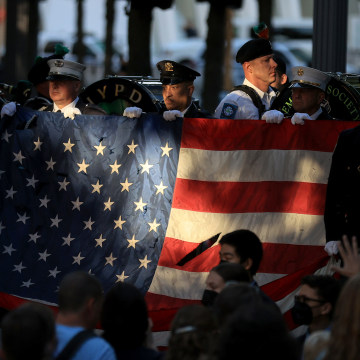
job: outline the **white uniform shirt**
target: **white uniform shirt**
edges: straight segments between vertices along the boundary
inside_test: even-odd
[[[225,96],[225,97],[220,103],[217,107],[215,111],[215,118],[234,119],[259,119],[259,112],[258,108],[254,105],[249,95],[244,92],[240,90],[236,90]],[[258,94],[260,96],[261,100],[265,107],[265,110],[269,110],[273,101],[277,97],[275,92],[270,86],[267,93],[265,93],[259,89],[250,82],[245,78],[243,85],[246,85],[254,89]]]
[[[61,109],[59,109],[57,105],[54,102],[53,111],[53,112],[57,112],[59,110],[63,113],[67,112],[66,111],[66,109],[71,109],[75,108],[77,103],[79,99],[79,97],[75,97],[77,98],[71,103],[67,105]]]

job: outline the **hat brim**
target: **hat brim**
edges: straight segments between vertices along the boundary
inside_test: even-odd
[[[173,85],[188,81],[192,82],[195,80],[193,79],[187,79],[176,77],[163,77],[159,79],[163,85]]]
[[[294,82],[288,87],[291,88],[299,88],[318,89],[323,90],[320,86],[320,84],[313,84],[302,82]]]
[[[73,80],[82,81],[78,77],[70,75],[64,75],[56,74],[52,74],[47,76],[46,80],[52,81],[61,80]]]

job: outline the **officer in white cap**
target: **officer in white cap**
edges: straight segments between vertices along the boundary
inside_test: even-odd
[[[63,59],[52,59],[47,62],[50,68],[47,80],[49,80],[49,94],[53,102],[54,103],[41,109],[43,111],[62,112],[64,116],[73,118],[73,116],[77,114],[96,115],[104,115],[107,113],[96,105],[84,103],[78,96],[81,89],[81,83],[83,79],[83,73],[86,68],[83,64]]]
[[[269,85],[275,81],[275,71],[277,64],[273,58],[273,52],[271,44],[269,40],[261,38],[248,40],[239,50],[236,56],[236,61],[242,65],[245,75],[245,79],[242,85],[238,86],[222,100],[215,110],[215,117],[226,119],[262,119],[270,123],[281,123],[284,117],[280,111],[274,110],[269,110],[276,97],[276,93]]]
[[[50,69],[47,77],[46,78],[49,82],[49,95],[53,103],[45,105],[38,109],[40,111],[59,112],[63,113],[64,117],[74,119],[75,115],[85,114],[86,115],[106,115],[107,113],[101,108],[96,105],[83,102],[78,96],[81,89],[81,84],[83,77],[83,72],[86,67],[79,63],[62,59],[52,59],[47,61],[47,63]],[[12,116],[16,113],[16,104],[12,102],[2,107],[1,114],[1,118],[5,115]]]
[[[294,124],[304,124],[304,120],[314,120],[319,119],[324,120],[333,119],[321,105],[325,99],[325,93],[327,85],[331,78],[330,76],[323,72],[313,68],[302,66],[296,66],[291,69],[291,84],[290,86],[292,90],[292,103],[295,113],[290,121]]]

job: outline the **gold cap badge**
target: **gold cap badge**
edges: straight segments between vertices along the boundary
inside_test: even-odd
[[[299,76],[303,76],[304,74],[304,70],[301,68],[299,68],[297,72],[298,77]]]
[[[173,71],[173,64],[169,62],[166,62],[165,65],[165,71]]]

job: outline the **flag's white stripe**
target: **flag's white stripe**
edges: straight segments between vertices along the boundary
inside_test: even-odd
[[[205,286],[205,282],[209,272],[191,272],[162,266],[158,266],[155,273],[153,280],[149,289],[151,293],[184,299],[197,300],[201,300]],[[264,285],[277,280],[287,275],[285,274],[272,274],[258,273],[256,276],[256,280],[260,286]],[[292,301],[294,293],[291,293],[276,303],[281,307],[283,313],[290,309],[291,307],[290,301]],[[327,265],[316,271],[316,274],[332,274],[330,267],[335,264],[329,261]]]
[[[325,231],[322,215],[309,215],[289,213],[236,213],[230,214],[198,212],[173,208],[172,207],[166,235],[167,237],[195,243],[199,243],[219,233],[227,233],[239,229],[250,229],[256,233],[263,242],[272,243],[303,245],[321,245],[325,244]]]
[[[163,347],[167,347],[171,332],[169,331],[160,331],[158,332],[153,332],[152,334],[153,338],[153,342],[156,347],[162,346]]]
[[[155,294],[168,296],[182,299],[197,300],[201,299],[205,286],[205,282],[209,272],[191,272],[179,270],[161,266],[157,266],[151,285],[148,291]]]
[[[332,153],[300,150],[250,150],[226,151],[214,151],[185,148],[180,150],[177,178],[206,181],[222,181],[245,182],[270,181],[292,181],[327,184],[327,182],[331,161]],[[240,169],[249,169],[246,171],[240,171]]]
[[[263,273],[257,273],[254,278],[256,282],[257,282],[259,286],[262,286],[272,282],[286,276],[286,274],[281,274]]]

